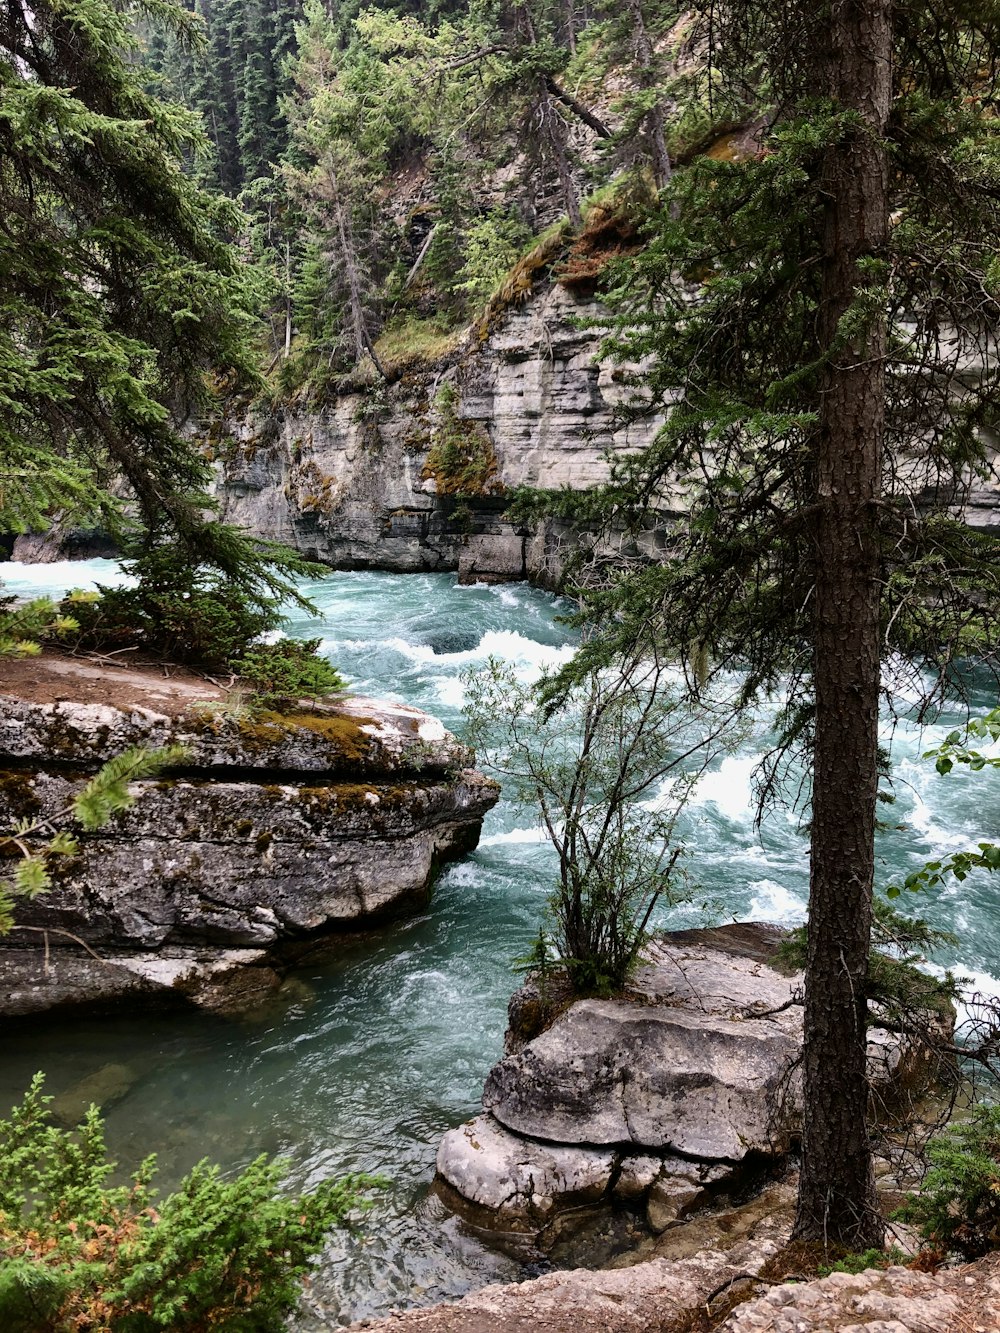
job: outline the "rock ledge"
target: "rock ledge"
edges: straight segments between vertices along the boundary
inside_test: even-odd
[[[182,997],[213,1008],[242,1007],[254,991],[276,987],[282,967],[315,936],[367,926],[425,900],[438,865],[475,847],[485,813],[496,801],[499,787],[470,766],[472,755],[433,717],[402,705],[349,696],[323,708],[237,723],[191,705],[196,689],[212,704],[218,694],[206,681],[163,680],[157,671],[100,671],[53,653],[40,660],[33,688],[0,697],[0,828],[20,818],[56,815],[100,764],[133,744],[185,746],[183,765],[155,780],[135,784],[136,803],[97,833],[80,835],[80,854],[52,861],[57,888],[18,911],[16,930],[0,942],[0,1012],[17,1016],[78,1002],[107,1006],[134,998]],[[108,702],[109,680],[121,706]]]

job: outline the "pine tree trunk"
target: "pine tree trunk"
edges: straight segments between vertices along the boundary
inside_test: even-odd
[[[645,117],[651,164],[655,183],[658,189],[662,189],[669,183],[672,173],[671,162],[666,144],[662,103],[658,100]],[[655,51],[645,24],[640,0],[628,0],[628,9],[633,23],[633,49],[641,86],[646,89],[654,87],[656,82],[656,60]]]
[[[284,348],[284,359],[288,359],[290,355],[292,336],[292,298],[291,275],[290,242],[287,238],[285,244],[285,325]]]
[[[327,173],[340,245],[340,255],[347,283],[356,360],[360,364],[366,351],[370,357],[376,369],[383,379],[388,378],[376,351],[367,326],[361,282],[351,221],[341,197],[336,171],[332,163],[327,162]]]
[[[814,645],[816,707],[808,950],[805,1009],[803,1158],[795,1236],[843,1244],[858,1251],[882,1243],[884,1227],[877,1209],[867,1119],[865,991],[870,937],[876,800],[879,681],[879,567],[876,528],[884,422],[886,329],[884,317],[876,317],[867,330],[834,354],[822,386],[816,470],[819,517],[817,522]],[[859,287],[858,260],[882,252],[887,236],[888,173],[883,140],[890,99],[891,34],[889,0],[832,0],[828,21],[828,91],[838,107],[858,113],[863,123],[826,151],[823,172],[825,222],[821,334],[827,348]]]

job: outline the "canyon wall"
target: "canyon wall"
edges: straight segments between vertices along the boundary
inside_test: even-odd
[[[602,308],[594,301],[578,301],[560,287],[551,285],[508,313],[485,338],[473,330],[446,365],[405,373],[396,384],[347,392],[320,407],[278,409],[229,420],[217,447],[218,491],[226,518],[338,568],[374,567],[396,571],[455,570],[468,581],[528,578],[545,585],[557,581],[567,532],[556,522],[518,526],[504,517],[511,491],[519,486],[582,489],[607,477],[606,452],[641,448],[655,432],[656,419],[625,425],[616,413],[628,392],[621,369],[599,354],[601,333],[584,323],[601,318]]]

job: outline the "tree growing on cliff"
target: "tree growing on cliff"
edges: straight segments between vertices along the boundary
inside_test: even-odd
[[[867,1124],[866,1003],[877,790],[880,665],[909,661],[926,706],[951,685],[950,664],[969,649],[992,652],[1000,598],[997,543],[963,525],[955,509],[971,477],[987,467],[982,433],[995,426],[1000,275],[991,240],[1000,225],[1000,160],[994,126],[1000,47],[1000,6],[953,0],[941,15],[919,3],[854,0],[771,9],[739,0],[699,10],[721,122],[763,122],[757,149],[740,160],[700,159],[674,176],[647,250],[620,295],[619,348],[652,364],[637,411],[672,402],[667,423],[647,452],[616,462],[610,484],[574,509],[636,531],[661,525],[665,508],[684,514],[670,529],[668,562],[591,578],[588,615],[601,629],[575,664],[575,676],[645,642],[701,666],[714,681],[738,671],[737,709],[786,682],[783,741],[763,769],[763,797],[778,791],[781,755],[804,747],[812,771],[809,935],[805,1027],[805,1134],[796,1235],[864,1248],[881,1242]],[[688,694],[697,699],[707,673],[691,669]]]

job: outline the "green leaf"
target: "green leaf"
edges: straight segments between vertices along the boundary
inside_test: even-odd
[[[15,868],[13,878],[14,890],[18,895],[32,900],[48,890],[52,882],[43,857],[34,855],[22,860]]]

